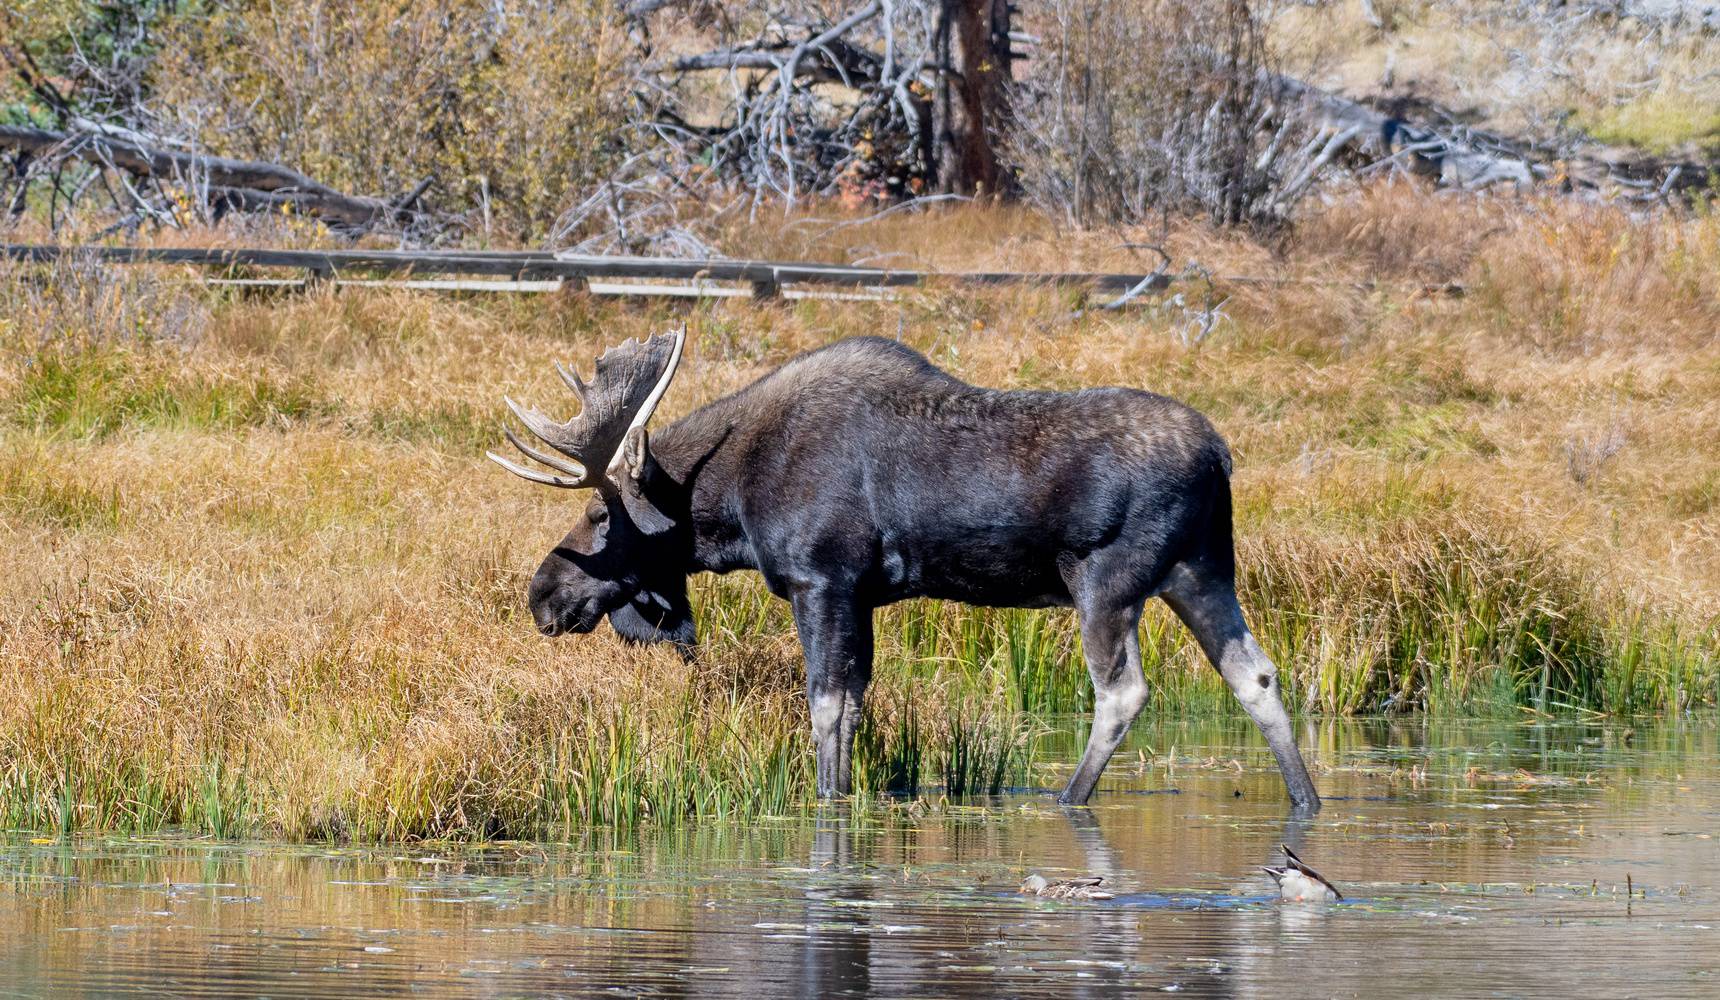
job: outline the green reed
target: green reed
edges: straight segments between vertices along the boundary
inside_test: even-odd
[[[1266,557],[1249,561],[1242,589],[1262,642],[1286,672],[1285,687],[1307,709],[1338,714],[1414,707],[1445,715],[1519,710],[1627,713],[1673,711],[1715,703],[1720,664],[1715,625],[1696,633],[1666,610],[1609,602],[1595,584],[1562,565],[1544,543],[1464,526],[1409,524],[1384,541],[1389,558],[1346,558],[1328,541],[1293,540],[1267,547]]]
[[[85,701],[72,681],[37,710],[38,732],[0,733],[0,822],[8,828],[71,833],[179,827],[224,838],[256,834],[311,838],[572,837],[582,830],[674,826],[701,820],[795,813],[814,801],[814,763],[803,699],[800,661],[786,605],[747,578],[724,578],[695,587],[704,643],[681,688],[635,701],[597,694],[553,714],[517,698],[518,716],[498,718],[514,734],[496,746],[451,747],[451,757],[431,769],[392,769],[332,805],[293,805],[293,787],[254,763],[261,758],[213,738],[198,764],[176,766],[167,744],[120,745],[98,737],[79,713]],[[1713,705],[1720,676],[1715,629],[1700,632],[1654,608],[1607,606],[1594,587],[1519,539],[1426,528],[1392,540],[1385,551],[1347,559],[1319,541],[1288,535],[1245,555],[1242,597],[1261,640],[1277,661],[1292,710],[1339,714],[1418,708],[1440,717],[1520,711],[1627,713]],[[1031,778],[1044,718],[1080,718],[1091,703],[1075,616],[1066,610],[983,609],[942,602],[910,601],[878,611],[876,679],[855,747],[855,789],[863,800],[885,795],[988,794]],[[1155,601],[1141,620],[1141,653],[1155,712],[1230,713],[1235,703],[1179,621]]]

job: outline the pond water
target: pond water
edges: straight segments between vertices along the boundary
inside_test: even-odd
[[[1304,735],[1327,806],[1316,818],[1293,820],[1263,745],[1239,720],[1143,720],[1087,810],[1061,810],[1042,789],[991,798],[813,809],[802,815],[564,844],[301,846],[164,837],[44,842],[17,832],[0,839],[0,996],[114,994],[317,996],[369,994],[827,996],[1111,995],[1156,990],[1195,996],[1720,996],[1720,772],[1715,719],[1600,724],[1430,723],[1417,719],[1307,724]],[[1347,899],[1335,905],[1278,904],[1257,866],[1278,861],[1285,841],[1339,885]],[[1105,875],[1116,899],[1058,903],[1017,893],[1027,872]],[[1055,761],[1077,757],[1069,739],[1049,751]]]

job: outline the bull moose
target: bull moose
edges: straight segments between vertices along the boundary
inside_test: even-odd
[[[1095,718],[1085,753],[1059,801],[1083,804],[1147,698],[1138,627],[1146,599],[1160,596],[1185,623],[1266,738],[1298,811],[1318,809],[1319,798],[1297,749],[1273,665],[1247,626],[1235,593],[1229,447],[1202,414],[1169,398],[1129,388],[1100,388],[1069,392],[992,390],[964,383],[899,343],[875,337],[850,338],[797,356],[750,385],[648,435],[646,426],[676,372],[685,344],[685,329],[615,346],[598,359],[592,382],[556,364],[583,409],[564,424],[505,400],[526,429],[556,453],[541,451],[506,427],[507,439],[551,474],[488,455],[516,475],[553,487],[594,490],[579,520],[536,570],[527,597],[538,628],[547,635],[590,632],[604,617],[628,641],[673,643],[690,655],[696,636],[686,582],[693,572],[759,571],[773,594],[789,601],[803,650],[820,798],[851,791],[851,750],[873,664],[873,608],[918,595],[1000,607],[1073,606],[1078,613],[1086,662],[1095,690]]]

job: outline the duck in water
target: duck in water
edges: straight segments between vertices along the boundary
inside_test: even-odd
[[[1344,898],[1332,883],[1300,859],[1288,845],[1280,845],[1286,857],[1286,866],[1262,866],[1262,870],[1274,878],[1278,886],[1280,899],[1284,901],[1307,902],[1325,902],[1340,901]]]
[[[1021,883],[1020,893],[1055,899],[1103,900],[1115,898],[1115,894],[1100,888],[1104,877],[1093,876],[1062,880],[1050,880],[1039,874],[1031,874]]]

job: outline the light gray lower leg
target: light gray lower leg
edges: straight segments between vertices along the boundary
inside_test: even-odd
[[[1148,699],[1141,663],[1138,628],[1141,606],[1126,609],[1100,612],[1084,610],[1081,615],[1084,652],[1095,692],[1095,709],[1092,729],[1082,758],[1066,789],[1059,795],[1058,802],[1077,806],[1088,801],[1105,767]]]
[[[869,610],[860,606],[849,589],[822,587],[798,591],[791,598],[797,628],[806,658],[807,696],[817,760],[817,793],[821,799],[845,795],[851,792],[851,743],[860,718],[862,697],[871,672],[872,628]]]
[[[1248,626],[1236,598],[1233,584],[1197,580],[1190,572],[1179,568],[1170,587],[1162,596],[1194,634],[1206,654],[1265,737],[1275,757],[1293,803],[1299,809],[1311,811],[1320,809],[1320,799],[1295,743],[1291,722],[1280,696],[1276,666],[1259,645]]]
[[[844,692],[837,690],[808,690],[808,698],[816,757],[816,789],[820,798],[828,798],[849,793],[844,786],[842,760],[843,741],[841,727],[845,704]]]
[[[1228,643],[1219,662],[1222,675],[1264,736],[1276,759],[1293,803],[1299,807],[1319,809],[1320,800],[1295,741],[1290,717],[1281,699],[1275,666],[1251,633],[1245,629],[1240,637]]]

